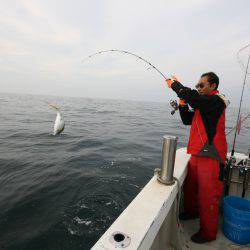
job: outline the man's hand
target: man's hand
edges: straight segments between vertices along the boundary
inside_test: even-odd
[[[181,106],[185,106],[186,104],[184,99],[179,99],[179,105]]]
[[[170,77],[172,78],[166,80],[166,82],[169,88],[171,88],[171,87],[174,82],[174,81],[178,81],[179,83],[179,79],[175,76]]]

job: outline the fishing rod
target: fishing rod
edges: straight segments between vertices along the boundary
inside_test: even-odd
[[[234,156],[235,146],[236,141],[237,133],[239,122],[241,110],[243,97],[245,87],[246,83],[246,79],[247,77],[249,64],[250,58],[250,52],[249,54],[247,64],[246,66],[244,79],[242,89],[240,101],[238,113],[236,123],[236,127],[237,129],[235,131],[233,145],[231,153],[231,156]],[[250,47],[250,44],[248,44],[248,45],[244,47],[238,51],[237,55],[239,55],[240,52],[245,49],[249,47]]]
[[[233,164],[234,164],[236,160],[234,156],[237,133],[239,125],[241,109],[242,105],[244,91],[246,83],[250,58],[250,52],[249,54],[246,66],[245,71],[244,79],[242,88],[240,102],[237,116],[236,123],[236,128],[235,130],[233,144],[230,158],[229,159],[226,166],[226,170],[225,189],[225,195],[228,195],[229,193],[230,181],[231,183]],[[241,52],[247,48],[250,47],[250,43],[242,48],[237,52],[237,57],[239,64],[245,66],[243,65],[245,64],[241,63],[239,55],[240,53]]]
[[[100,54],[111,52],[116,52],[129,55],[133,56],[143,61],[155,70],[166,80],[168,79],[159,69],[150,62],[149,61],[134,53],[129,52],[124,50],[112,49],[108,50],[106,50],[100,51],[90,55],[84,59],[83,58],[82,63],[87,60],[90,59],[90,58]]]
[[[246,165],[244,169],[244,175],[243,184],[242,197],[245,197],[246,192],[248,188],[248,184],[250,177],[250,149],[248,152],[248,159],[246,159],[246,164],[244,165]]]

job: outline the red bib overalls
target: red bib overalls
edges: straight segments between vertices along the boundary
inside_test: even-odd
[[[196,215],[200,217],[200,233],[202,237],[211,240],[215,240],[218,228],[219,203],[223,187],[223,181],[219,181],[219,166],[220,162],[212,157],[198,156],[201,149],[208,140],[207,134],[204,125],[201,115],[199,110],[196,110],[192,121],[189,140],[186,152],[192,155],[188,164],[188,173],[184,185],[184,206],[186,212],[192,215]],[[227,146],[225,132],[225,109],[220,117],[216,126],[216,133],[213,139],[214,146],[217,150],[222,161],[226,160]],[[219,91],[215,91],[210,94],[215,94]]]

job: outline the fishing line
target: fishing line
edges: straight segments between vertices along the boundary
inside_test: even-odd
[[[168,79],[159,69],[150,62],[147,60],[138,55],[124,50],[112,49],[110,50],[106,50],[100,51],[90,55],[84,59],[83,58],[82,63],[94,56],[104,53],[112,52],[116,52],[129,55],[133,56],[140,60],[145,62],[146,64],[150,65],[150,68],[152,68],[157,72],[166,80]]]

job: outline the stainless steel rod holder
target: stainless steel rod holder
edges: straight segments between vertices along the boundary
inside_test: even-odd
[[[166,136],[163,136],[162,158],[161,163],[161,169],[157,169],[156,172],[158,181],[166,185],[173,185],[175,181],[173,176],[174,170],[175,160],[177,144],[178,137],[165,135]]]

